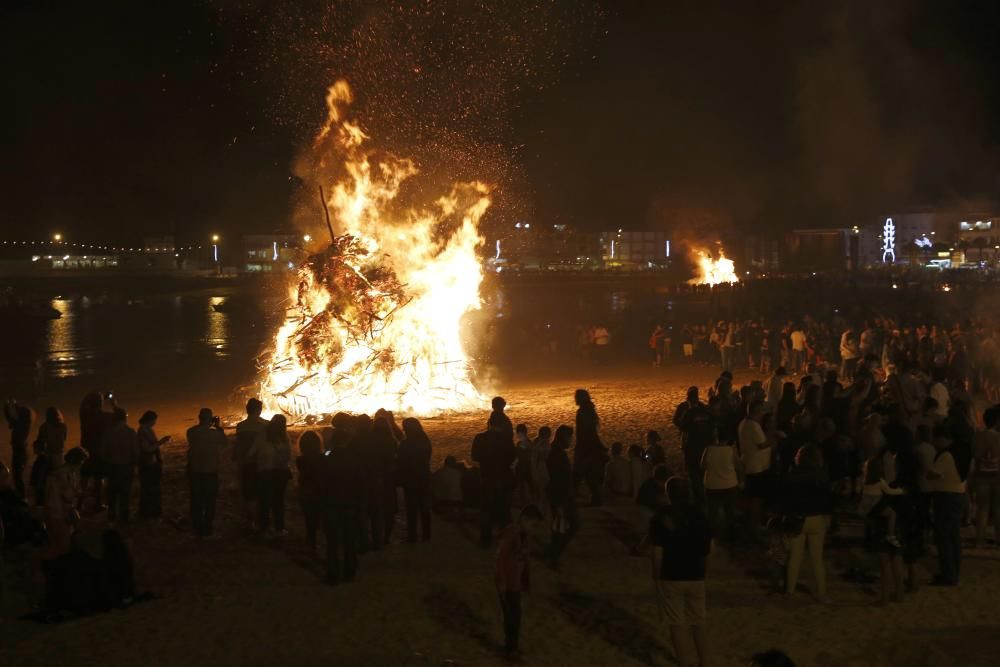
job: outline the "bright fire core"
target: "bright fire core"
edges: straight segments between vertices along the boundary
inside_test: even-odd
[[[734,262],[726,257],[720,249],[718,259],[713,258],[712,254],[706,250],[695,250],[693,254],[696,265],[697,276],[688,282],[694,285],[708,285],[713,286],[722,283],[735,283],[740,281],[736,274]]]
[[[345,116],[353,97],[347,82],[339,81],[328,90],[328,120],[314,142],[321,166],[342,161],[344,177],[337,182],[324,183],[328,209],[341,236],[302,265],[290,290],[287,317],[276,333],[272,349],[263,355],[260,395],[266,407],[298,418],[339,412],[371,412],[383,408],[410,415],[428,416],[448,411],[483,407],[483,397],[472,382],[472,370],[460,336],[463,315],[481,306],[479,291],[483,276],[477,250],[483,242],[477,224],[490,204],[488,187],[481,183],[460,183],[427,207],[397,212],[393,204],[404,182],[418,172],[413,161],[375,153],[360,125]]]

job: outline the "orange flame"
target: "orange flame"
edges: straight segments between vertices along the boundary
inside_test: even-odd
[[[298,417],[338,412],[373,412],[380,408],[421,416],[481,407],[485,398],[472,383],[472,371],[462,344],[460,322],[464,314],[481,306],[479,289],[483,276],[476,249],[483,243],[477,224],[490,205],[489,188],[481,182],[459,183],[427,208],[391,214],[390,206],[405,181],[419,172],[412,160],[377,156],[364,145],[368,138],[358,124],[344,118],[353,96],[347,82],[339,81],[328,90],[328,119],[314,143],[323,161],[328,156],[342,161],[347,176],[328,190],[328,206],[341,233],[355,237],[369,254],[348,259],[353,270],[363,276],[381,266],[394,271],[406,298],[365,292],[381,310],[373,315],[379,326],[360,339],[341,324],[342,307],[332,302],[331,293],[317,277],[315,267],[304,266],[289,291],[292,305],[261,370],[260,395],[267,408]],[[330,325],[306,351],[301,332],[319,317]]]
[[[694,285],[708,285],[713,286],[722,283],[737,283],[739,279],[735,271],[735,266],[733,261],[725,257],[724,252],[720,249],[718,259],[714,259],[709,251],[705,249],[694,249],[692,252],[698,274],[695,278],[690,279],[688,283]]]

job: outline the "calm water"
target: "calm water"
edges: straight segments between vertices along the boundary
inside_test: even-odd
[[[0,344],[6,352],[0,358],[0,390],[6,395],[72,409],[84,393],[94,390],[113,391],[134,410],[169,402],[211,400],[214,407],[254,381],[257,358],[284,314],[279,291],[251,285],[186,290],[178,294],[146,294],[143,287],[125,284],[87,294],[34,297],[34,306],[49,305],[62,315],[57,319],[23,318],[5,321],[0,330]],[[559,334],[562,348],[570,351],[575,344],[574,324],[598,321],[624,324],[638,315],[632,347],[642,352],[648,334],[646,320],[654,310],[669,312],[670,302],[664,298],[654,299],[618,288],[559,285],[484,286],[485,308],[470,319],[467,340],[469,352],[483,361],[505,367],[523,367],[544,336]]]
[[[58,396],[98,389],[141,396],[159,396],[172,394],[229,392],[253,379],[257,354],[281,312],[277,303],[271,312],[259,306],[250,294],[226,287],[218,292],[202,291],[190,294],[104,300],[82,296],[52,298],[48,303],[62,315],[56,319],[29,318],[6,322],[0,337],[5,352],[0,361],[0,385],[7,396]]]

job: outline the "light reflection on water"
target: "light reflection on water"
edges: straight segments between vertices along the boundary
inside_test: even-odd
[[[49,304],[61,314],[60,318],[48,320],[46,336],[47,352],[47,376],[59,378],[75,377],[88,372],[94,357],[93,349],[88,346],[81,346],[78,338],[76,316],[71,299],[55,298]]]
[[[216,306],[224,308],[227,301],[226,297],[211,297],[208,302],[207,311],[205,342],[212,351],[213,355],[220,358],[228,357],[229,337],[229,313],[217,311]]]

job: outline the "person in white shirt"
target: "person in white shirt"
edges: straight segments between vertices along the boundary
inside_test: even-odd
[[[760,401],[755,401],[748,407],[748,416],[742,420],[738,427],[738,439],[741,462],[744,470],[745,492],[748,507],[747,518],[749,535],[756,537],[760,530],[760,520],[763,504],[770,494],[771,488],[771,467],[773,451],[760,423],[765,412],[765,405]]]
[[[772,410],[776,408],[780,400],[783,388],[787,375],[786,368],[779,366],[775,371],[768,379],[766,383],[766,388],[767,404]]]
[[[934,414],[941,419],[947,417],[950,405],[950,397],[948,389],[944,382],[945,378],[945,374],[943,369],[934,368],[933,377],[928,393],[929,397],[933,398],[937,403]]]
[[[966,505],[966,480],[971,464],[971,452],[964,451],[962,447],[953,447],[950,432],[946,426],[937,426],[934,431],[934,444],[938,453],[927,476],[933,482],[934,498],[934,537],[938,552],[940,568],[932,583],[941,586],[956,586],[959,580],[961,559],[961,524]]]
[[[706,514],[710,524],[718,526],[712,533],[716,536],[727,536],[727,541],[732,544],[735,521],[735,510],[739,494],[739,489],[742,473],[742,464],[733,447],[727,443],[715,442],[707,446],[702,456],[701,464],[704,471],[704,482],[706,497]],[[718,525],[720,512],[724,517],[724,525]]]

